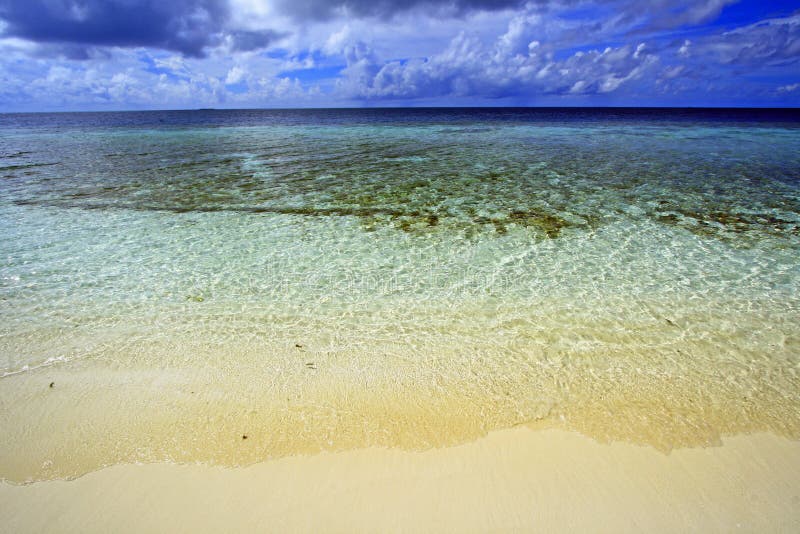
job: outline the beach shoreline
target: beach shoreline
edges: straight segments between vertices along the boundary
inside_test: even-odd
[[[796,532],[800,524],[800,118],[793,110],[465,109],[277,110],[15,115],[1,124],[3,185],[0,206],[0,532],[286,532],[707,531]]]
[[[58,480],[22,485],[0,483],[0,532],[217,532],[221,531],[342,532],[455,532],[580,530],[617,532],[638,530],[726,532],[769,532],[796,531],[800,525],[800,442],[764,433],[727,437],[719,447],[677,449],[666,455],[651,447],[618,442],[604,445],[573,431],[519,427],[489,433],[486,437],[461,445],[418,452],[377,448],[287,457],[238,468],[168,464],[116,465],[69,481]]]

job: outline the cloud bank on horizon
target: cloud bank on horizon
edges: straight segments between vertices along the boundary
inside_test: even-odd
[[[485,105],[667,105],[800,106],[800,10],[797,3],[748,0],[85,0],[0,0],[0,111],[342,106]]]

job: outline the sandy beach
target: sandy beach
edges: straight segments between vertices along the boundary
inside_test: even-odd
[[[275,534],[708,533],[800,534],[800,1],[716,0],[0,0],[0,534]]]
[[[800,443],[764,433],[725,438],[721,447],[678,449],[667,455],[652,448],[621,443],[602,444],[574,432],[517,427],[459,446],[416,452],[377,448],[285,458],[240,468],[161,464],[113,466],[70,481],[48,481],[25,485],[0,484],[0,531],[5,532],[475,532],[570,531],[616,532],[645,530],[693,532],[792,532],[800,529]]]
[[[782,110],[545,108],[356,109],[260,110],[19,114],[0,122],[0,440],[0,534],[156,532],[800,532],[800,114]]]

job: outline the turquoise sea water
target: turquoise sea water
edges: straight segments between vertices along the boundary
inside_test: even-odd
[[[621,439],[662,448],[714,444],[725,434],[763,430],[800,437],[800,115],[793,111],[507,110],[226,111],[1,115],[0,130],[0,477],[16,481],[72,476],[118,462],[193,461],[238,465],[286,454],[374,445],[419,448],[457,443],[499,428],[522,424],[565,426],[602,440]]]

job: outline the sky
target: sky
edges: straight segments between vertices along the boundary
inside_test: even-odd
[[[0,111],[34,111],[304,107],[491,106],[800,106],[800,0],[387,0],[0,0]]]

